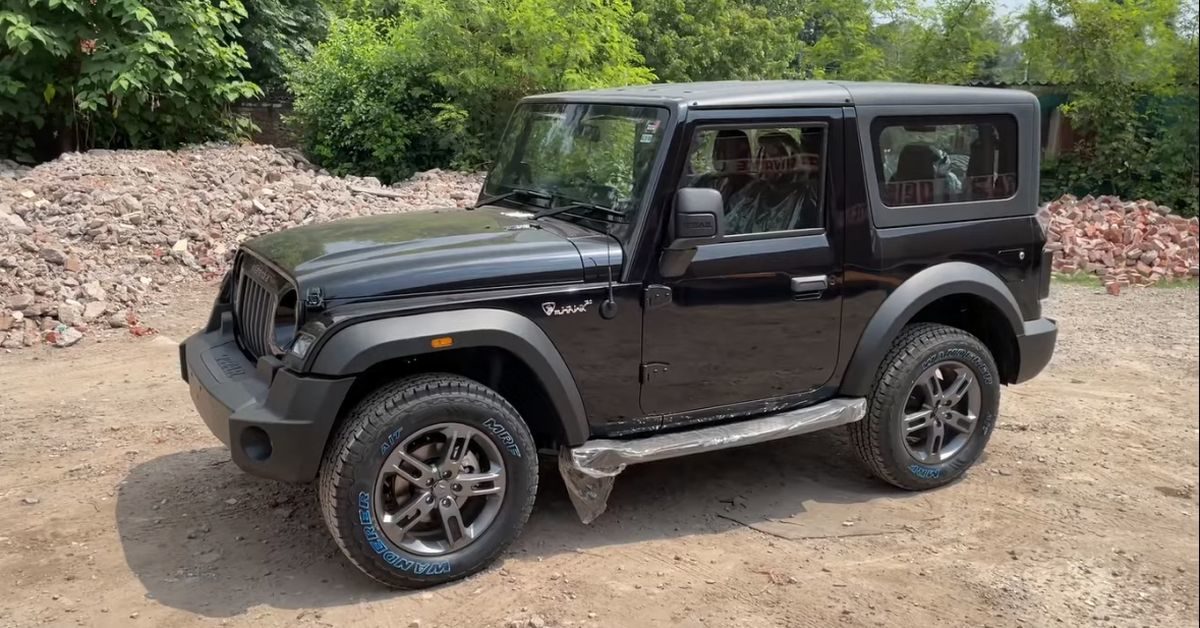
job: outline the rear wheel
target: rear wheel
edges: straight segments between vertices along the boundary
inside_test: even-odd
[[[455,375],[421,375],[387,384],[360,401],[345,419],[327,452],[321,468],[320,499],[326,524],[343,553],[366,574],[387,585],[402,588],[427,587],[473,574],[488,565],[519,533],[533,505],[537,487],[537,455],[530,432],[515,410],[498,394],[477,382]]]
[[[857,455],[876,476],[901,488],[919,490],[942,486],[961,476],[981,455],[995,424],[998,409],[1000,384],[994,360],[984,343],[965,331],[939,324],[923,323],[905,327],[880,366],[870,397],[867,417],[849,427]]]

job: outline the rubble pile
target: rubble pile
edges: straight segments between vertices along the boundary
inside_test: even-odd
[[[1153,284],[1163,280],[1196,278],[1200,261],[1200,226],[1196,217],[1188,218],[1171,213],[1169,209],[1146,200],[1126,201],[1110,196],[1076,198],[1068,195],[1048,204],[1043,210],[1049,221],[1046,250],[1053,251],[1053,270],[1062,273],[1086,272],[1100,276],[1110,293],[1118,294],[1122,286]]]
[[[298,151],[264,146],[205,145],[174,151],[95,151],[68,154],[32,169],[0,161],[0,348],[9,349],[45,342],[66,347],[94,327],[136,327],[138,305],[166,300],[169,286],[197,277],[214,278],[223,274],[240,242],[261,234],[303,224],[371,214],[403,212],[421,208],[465,206],[475,200],[482,182],[481,175],[432,170],[389,188],[371,177],[333,177],[309,163]]]

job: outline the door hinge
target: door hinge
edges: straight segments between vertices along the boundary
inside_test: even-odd
[[[669,364],[663,363],[647,363],[640,366],[640,383],[648,383],[652,377],[663,375],[669,371]]]
[[[654,284],[646,287],[644,293],[644,300],[643,304],[645,309],[649,310],[669,304],[672,300],[672,291],[670,287],[661,285]]]

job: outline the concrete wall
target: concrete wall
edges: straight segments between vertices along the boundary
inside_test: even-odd
[[[248,117],[259,127],[260,131],[252,136],[253,141],[262,144],[270,144],[281,147],[293,147],[297,145],[297,141],[293,134],[284,126],[283,118],[291,113],[293,106],[289,103],[241,103],[233,107],[234,112]]]

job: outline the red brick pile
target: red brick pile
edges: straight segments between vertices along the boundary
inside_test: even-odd
[[[1080,272],[1101,276],[1110,293],[1118,294],[1121,286],[1153,284],[1162,280],[1196,278],[1200,261],[1200,224],[1197,219],[1171,214],[1169,209],[1146,200],[1126,201],[1110,196],[1077,198],[1067,195],[1046,205],[1041,215],[1049,221],[1046,250],[1053,251],[1053,270],[1069,274]]]

